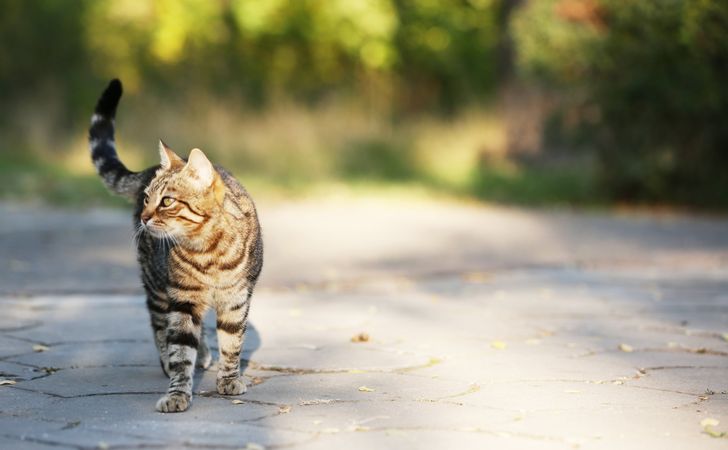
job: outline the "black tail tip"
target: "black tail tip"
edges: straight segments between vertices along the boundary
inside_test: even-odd
[[[114,78],[116,79],[111,80],[99,99],[94,112],[106,117],[113,118],[115,115],[117,106],[123,92],[121,80]]]

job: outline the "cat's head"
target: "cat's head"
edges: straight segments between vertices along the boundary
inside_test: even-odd
[[[160,140],[159,149],[161,162],[160,167],[144,192],[144,203],[140,217],[140,227],[156,237],[170,237],[174,240],[184,239],[194,236],[213,215],[221,203],[224,192],[222,181],[211,163],[200,149],[192,149],[186,162]]]

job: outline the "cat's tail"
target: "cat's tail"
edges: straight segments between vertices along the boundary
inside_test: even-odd
[[[114,120],[118,103],[122,94],[122,83],[117,79],[113,79],[101,95],[96,105],[89,130],[89,143],[92,160],[98,173],[110,191],[134,200],[142,186],[142,177],[140,173],[130,171],[119,159],[116,150],[114,135]]]

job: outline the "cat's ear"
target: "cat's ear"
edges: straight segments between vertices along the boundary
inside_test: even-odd
[[[180,157],[160,139],[159,142],[159,151],[161,164],[161,168],[164,170],[179,166],[184,165],[184,160]]]
[[[214,169],[211,163],[200,149],[195,148],[191,150],[187,163],[184,169],[199,187],[203,189],[207,188],[212,185],[214,178]]]

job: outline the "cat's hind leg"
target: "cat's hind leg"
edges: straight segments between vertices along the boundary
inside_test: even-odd
[[[212,362],[212,356],[208,346],[206,342],[204,326],[201,330],[199,346],[198,347],[196,366],[203,369],[208,369]]]
[[[145,279],[145,289],[147,293],[147,297],[146,302],[149,313],[155,345],[158,351],[160,358],[160,364],[165,375],[169,377],[168,364],[168,355],[166,335],[167,331],[167,325],[168,303],[166,294],[157,291],[148,286]]]

